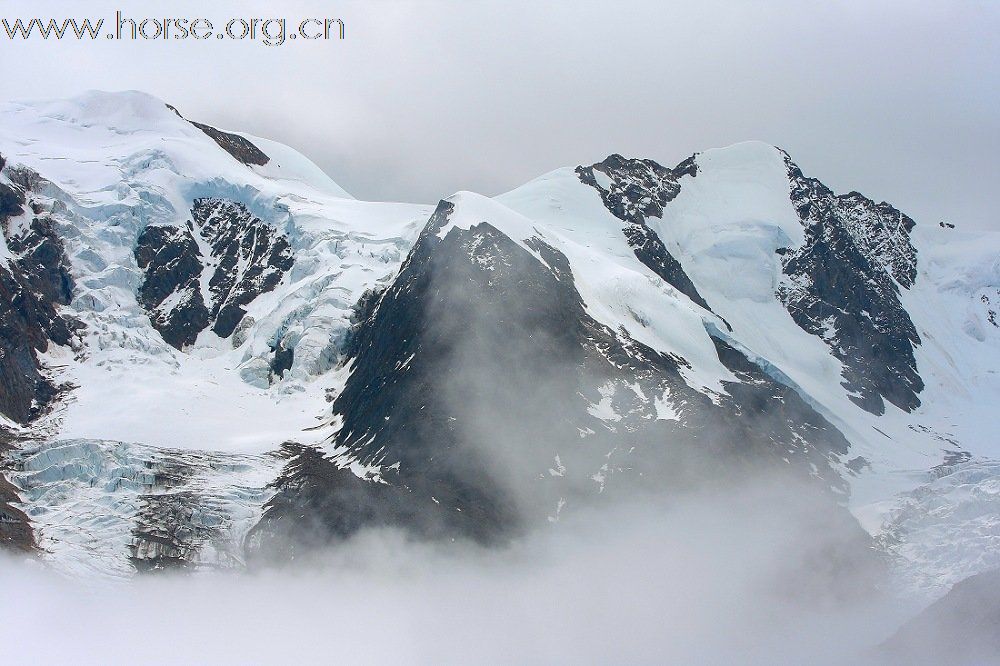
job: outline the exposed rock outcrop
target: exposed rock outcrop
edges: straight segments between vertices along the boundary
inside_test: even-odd
[[[670,253],[660,238],[646,223],[646,217],[662,218],[663,208],[681,192],[677,179],[683,175],[696,176],[697,167],[693,156],[673,169],[669,169],[651,160],[629,159],[615,153],[603,161],[587,167],[577,167],[577,174],[582,182],[596,189],[610,212],[628,225],[622,229],[637,258],[652,271],[704,308],[710,309],[678,261]]]
[[[46,411],[59,393],[59,386],[50,378],[40,362],[38,354],[47,351],[50,344],[69,346],[75,330],[81,326],[79,322],[60,313],[58,309],[71,301],[74,287],[64,247],[52,220],[45,211],[28,200],[24,189],[8,181],[0,181],[0,230],[11,256],[9,261],[0,260],[0,413],[19,423],[28,423]],[[17,217],[20,222],[15,229],[11,223]]]
[[[201,198],[194,201],[191,220],[186,227],[166,225],[147,227],[139,237],[135,253],[137,263],[145,276],[138,294],[139,301],[166,342],[179,349],[194,343],[201,331],[210,327],[219,337],[230,337],[247,312],[244,307],[262,294],[274,289],[292,265],[293,259],[288,241],[272,227],[253,215],[241,204],[223,199]]]
[[[777,293],[796,323],[806,331],[821,338],[844,365],[843,384],[856,404],[875,415],[885,413],[884,399],[907,412],[917,408],[924,385],[915,365],[914,347],[922,343],[916,329],[900,300],[900,289],[909,289],[916,277],[916,252],[909,240],[914,221],[886,203],[877,204],[855,192],[837,196],[817,179],[807,178],[786,155],[791,188],[790,197],[805,228],[806,240],[803,246],[783,256],[783,269],[787,279]]]

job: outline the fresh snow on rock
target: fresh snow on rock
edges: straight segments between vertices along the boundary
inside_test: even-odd
[[[537,230],[535,234],[565,254],[572,264],[575,283],[591,316],[615,330],[623,327],[631,337],[657,350],[675,352],[690,362],[689,383],[708,391],[722,391],[721,380],[735,379],[719,360],[705,326],[705,322],[719,322],[718,317],[700,307],[657,276],[637,259],[621,231],[622,223],[607,210],[593,190],[582,185],[573,169],[559,169],[498,197],[499,201],[532,221],[533,225],[522,224],[522,234],[526,229]]]

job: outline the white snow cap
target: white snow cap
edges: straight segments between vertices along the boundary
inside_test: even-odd
[[[74,97],[66,99],[25,101],[23,105],[33,108],[39,116],[75,125],[81,128],[101,127],[123,133],[142,132],[153,132],[170,135],[182,126],[183,120],[161,100],[147,93],[133,90],[117,92],[91,90]]]

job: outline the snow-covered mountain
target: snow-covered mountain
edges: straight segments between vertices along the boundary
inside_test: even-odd
[[[0,106],[0,227],[0,441],[6,461],[0,486],[0,539],[32,551],[61,570],[123,575],[170,566],[243,566],[256,557],[285,557],[372,525],[395,525],[429,536],[464,536],[489,542],[614,496],[738,482],[760,473],[773,474],[828,500],[837,520],[859,520],[857,557],[865,557],[869,536],[891,557],[903,585],[935,594],[957,579],[995,566],[998,430],[992,411],[1000,398],[1000,237],[910,218],[890,204],[832,191],[773,146],[752,142],[696,154],[673,166],[615,155],[595,164],[559,169],[494,199],[462,191],[432,206],[356,201],[299,153],[277,143],[192,122],[159,99],[133,92]],[[944,525],[959,546],[944,554],[927,517],[943,506],[958,506]]]

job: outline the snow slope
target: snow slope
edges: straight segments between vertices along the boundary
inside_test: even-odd
[[[695,366],[721,379],[726,373],[713,364],[714,352],[704,353],[707,339],[699,324],[728,322],[732,339],[794,384],[847,434],[862,455],[882,470],[927,469],[941,462],[942,433],[952,431],[955,410],[970,414],[957,445],[978,456],[1000,456],[997,423],[971,414],[1000,388],[996,369],[1000,367],[1000,339],[979,299],[998,284],[997,262],[1000,255],[1000,239],[984,233],[957,243],[955,230],[919,227],[915,233],[921,268],[913,290],[902,292],[906,307],[916,321],[925,343],[918,348],[919,369],[927,384],[923,406],[909,414],[894,408],[882,416],[869,414],[850,401],[840,382],[841,365],[823,341],[800,329],[775,294],[782,277],[779,248],[794,248],[804,243],[803,228],[789,200],[788,174],[781,151],[765,144],[751,142],[697,154],[698,175],[680,177],[680,194],[665,206],[662,219],[647,219],[713,309],[710,314],[657,279],[636,258],[619,233],[621,222],[610,214],[592,189],[582,186],[572,169],[557,170],[496,199],[527,218],[512,235],[535,229],[570,256],[576,279],[593,314],[612,327],[624,326],[630,334],[657,349],[679,352]],[[969,390],[986,393],[969,401]],[[680,315],[681,304],[686,304],[687,315]]]
[[[719,322],[718,318],[692,303],[690,299],[660,279],[637,259],[621,233],[621,225],[580,182],[571,169],[562,169],[547,175],[494,200],[469,193],[461,193],[447,200],[455,204],[450,224],[465,228],[485,220],[519,243],[533,237],[539,238],[565,255],[573,268],[574,282],[590,315],[613,330],[624,328],[631,337],[655,349],[677,353],[691,363],[689,382],[707,391],[723,391],[720,381],[735,379],[720,361],[705,327],[705,322]],[[446,226],[438,235],[449,232]]]
[[[872,508],[869,503],[913,486],[913,472],[923,472],[943,461],[943,450],[961,449],[975,456],[1000,457],[1000,425],[980,408],[995,403],[1000,389],[1000,337],[996,328],[986,325],[975,299],[1000,282],[996,261],[1000,253],[998,234],[978,234],[972,242],[954,230],[918,225],[913,235],[918,256],[918,276],[912,289],[900,291],[904,305],[924,342],[916,350],[918,369],[927,387],[921,395],[922,405],[910,414],[891,406],[881,417],[857,408],[840,385],[841,366],[821,341],[799,329],[775,295],[782,277],[777,248],[799,246],[803,241],[801,226],[787,198],[788,178],[781,151],[765,144],[748,143],[697,155],[698,175],[681,177],[681,193],[651,225],[678,253],[679,260],[713,307],[733,328],[733,337],[778,368],[815,401],[852,442],[854,454],[864,457],[872,466],[854,479],[854,505],[862,515]]]
[[[357,202],[305,157],[279,144],[250,137],[271,159],[263,166],[246,166],[221,149],[210,137],[155,98],[140,92],[114,93],[91,92],[73,100],[7,104],[0,108],[0,153],[12,167],[27,167],[42,176],[31,198],[51,213],[66,243],[76,286],[71,313],[86,324],[82,359],[55,350],[49,364],[60,369],[62,377],[78,386],[65,409],[56,414],[50,429],[68,437],[136,441],[162,446],[235,451],[266,451],[284,439],[319,440],[320,434],[304,434],[323,410],[325,384],[313,380],[335,364],[336,346],[348,327],[352,307],[363,292],[392,275],[431,209],[418,205]],[[296,262],[279,287],[255,300],[248,309],[254,325],[243,331],[241,346],[206,332],[184,353],[171,348],[152,328],[134,293],[142,280],[132,250],[147,225],[184,224],[190,217],[191,202],[197,197],[217,197],[238,202],[288,237]],[[268,383],[268,357],[278,339],[295,351],[294,364],[279,382]]]

